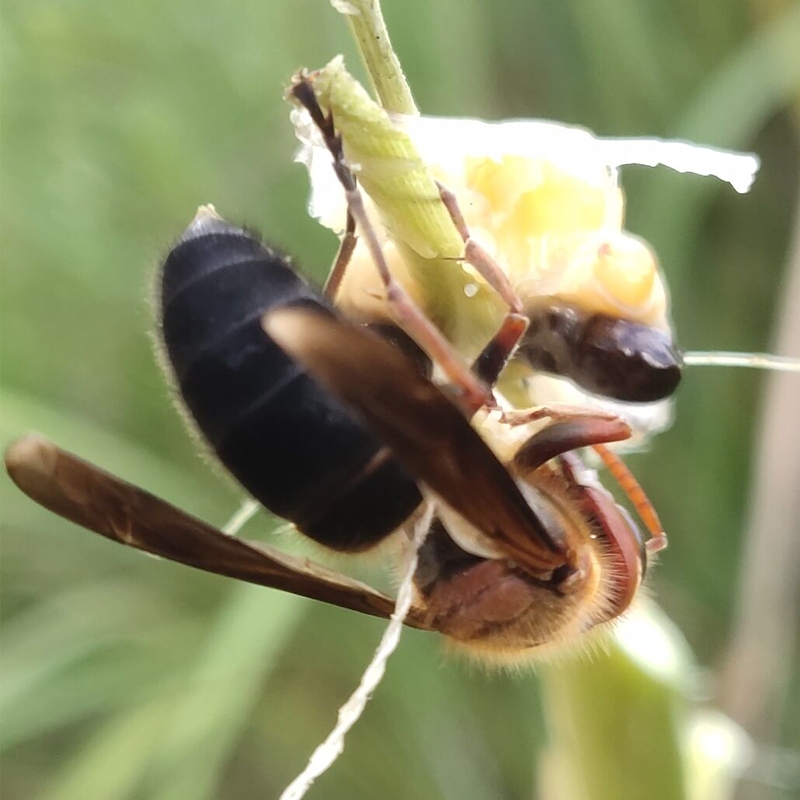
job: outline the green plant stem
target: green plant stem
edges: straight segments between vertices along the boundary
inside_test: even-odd
[[[382,14],[379,0],[332,0],[333,7],[346,17],[380,103],[387,111],[412,115],[419,113],[401,67],[400,63],[392,47]]]
[[[313,75],[314,90],[323,108],[333,114],[337,130],[342,137],[347,162],[357,166],[358,182],[377,207],[387,230],[400,251],[421,294],[422,309],[461,353],[473,358],[496,330],[502,315],[502,302],[494,291],[482,284],[474,295],[465,294],[465,286],[474,280],[457,263],[463,252],[463,242],[440,196],[436,182],[420,156],[410,134],[391,120],[385,109],[378,105],[347,71],[341,58],[337,58]]]

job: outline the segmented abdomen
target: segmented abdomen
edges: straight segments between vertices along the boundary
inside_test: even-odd
[[[329,308],[325,300],[292,270],[285,257],[261,244],[255,237],[209,214],[200,214],[165,260],[161,283],[161,315],[163,339],[179,391],[201,431],[224,465],[257,500],[276,514],[294,522],[306,535],[337,550],[358,550],[376,543],[398,527],[422,500],[415,482],[345,408],[311,379],[304,370],[269,338],[260,325],[263,314],[277,307],[306,304]]]

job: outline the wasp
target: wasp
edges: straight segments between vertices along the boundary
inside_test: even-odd
[[[349,203],[352,233],[360,231],[383,282],[392,318],[353,322],[323,293],[305,282],[285,255],[217,215],[213,207],[202,207],[165,260],[158,277],[158,333],[168,374],[199,433],[219,460],[255,500],[321,545],[341,553],[363,553],[391,540],[407,548],[412,527],[422,519],[429,526],[414,577],[416,597],[405,624],[438,633],[474,653],[513,658],[565,641],[615,619],[631,605],[644,577],[650,555],[666,544],[657,519],[645,519],[654,535],[646,542],[632,520],[586,468],[576,451],[594,446],[614,469],[645,518],[650,513],[633,478],[602,446],[631,436],[629,424],[612,414],[582,409],[510,412],[498,407],[493,388],[518,347],[530,364],[616,396],[640,400],[667,395],[676,387],[679,359],[670,355],[666,383],[655,365],[669,346],[640,325],[564,303],[522,308],[480,250],[472,249],[472,260],[510,305],[503,323],[471,364],[467,364],[395,280],[370,227],[356,179],[346,163],[332,119],[319,108],[310,80],[299,78],[292,91],[322,132]],[[234,538],[37,436],[12,443],[5,456],[6,468],[22,492],[57,514],[117,542],[206,571],[286,591],[375,616],[390,617],[394,599],[350,578],[260,543]],[[442,191],[469,252],[471,236],[455,203]],[[339,254],[338,271],[346,267],[347,255]]]

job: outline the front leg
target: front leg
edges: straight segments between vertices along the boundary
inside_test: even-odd
[[[591,447],[609,471],[634,508],[651,535],[645,546],[650,555],[667,548],[667,538],[657,512],[638,481],[620,457],[606,446],[607,442],[625,440],[630,434],[630,427],[620,418],[611,412],[566,405],[550,407],[545,406],[516,411],[504,411],[500,421],[515,426],[550,418],[552,422],[533,436],[515,455],[515,462],[532,469],[561,454],[562,458],[571,451],[583,447]]]
[[[491,390],[480,381],[457,351],[393,276],[386,261],[381,244],[366,212],[363,198],[355,177],[345,160],[341,136],[336,132],[332,116],[325,114],[319,104],[311,82],[307,76],[300,73],[290,91],[296,102],[306,109],[322,135],[326,146],[332,155],[334,171],[344,190],[350,216],[354,221],[375,264],[386,294],[386,302],[395,321],[441,368],[455,392],[455,400],[462,408],[465,414],[471,415],[482,406],[492,403]],[[341,262],[341,252],[334,269],[335,274]],[[339,270],[344,271],[346,263]]]
[[[345,274],[347,267],[350,262],[358,240],[356,233],[356,221],[348,207],[345,233],[341,240],[338,252],[323,289],[325,296],[332,301],[334,301]]]

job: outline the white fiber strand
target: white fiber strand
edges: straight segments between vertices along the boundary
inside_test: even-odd
[[[237,510],[223,527],[221,531],[230,536],[234,536],[238,534],[244,526],[258,511],[260,507],[259,503],[252,499],[245,499]]]
[[[383,678],[387,661],[398,645],[404,621],[411,607],[413,599],[413,578],[417,568],[419,548],[426,537],[431,518],[430,509],[416,525],[406,567],[398,592],[394,612],[371,661],[365,671],[357,688],[339,711],[336,725],[326,739],[313,753],[306,767],[281,794],[280,800],[301,800],[316,779],[329,769],[343,751],[345,736],[361,716],[371,695]]]
[[[683,354],[683,361],[688,366],[711,366],[740,367],[800,373],[800,358],[773,355],[760,353],[704,351],[693,351]]]

